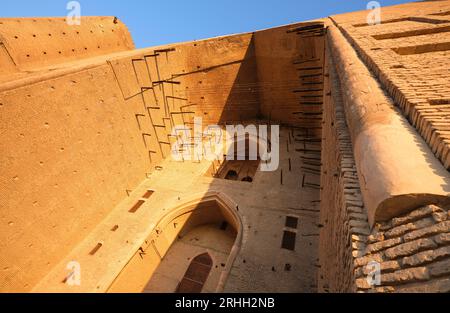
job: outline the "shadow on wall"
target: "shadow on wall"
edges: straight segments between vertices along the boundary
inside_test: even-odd
[[[215,192],[215,188],[221,189],[220,184],[212,183],[209,187],[209,195],[194,200],[174,209],[159,222],[154,231],[145,242],[146,247],[136,253],[109,288],[108,292],[147,292],[206,291],[213,292],[222,290],[240,247],[242,232],[242,225],[235,203],[222,194]],[[262,118],[260,100],[261,90],[278,88],[279,102],[287,101],[294,108],[291,110],[298,110],[299,105],[295,98],[283,99],[284,96],[292,96],[292,92],[299,83],[298,78],[294,79],[297,71],[292,63],[301,53],[292,48],[282,59],[283,67],[279,69],[276,76],[266,76],[258,80],[257,56],[255,50],[255,39],[253,35],[246,49],[244,57],[239,61],[220,64],[192,72],[182,74],[176,77],[187,76],[215,71],[219,76],[224,67],[239,66],[238,70],[218,119],[208,119],[219,124],[242,124],[246,121]],[[271,78],[280,76],[285,68],[289,68],[290,74],[284,81],[274,87]],[[297,48],[303,41],[292,35],[290,45]],[[227,88],[218,84],[212,93],[219,93]],[[265,55],[267,63],[280,61],[270,55]],[[283,42],[273,42],[278,49],[283,49]],[[206,93],[211,91],[199,87],[198,91]],[[279,28],[279,32],[286,33],[287,27]],[[242,184],[249,184],[251,180],[243,180]],[[208,115],[205,107],[203,114]],[[283,123],[290,123],[287,118]],[[313,56],[306,55],[310,60]],[[231,244],[226,244],[231,238]],[[199,262],[197,257],[204,261]]]
[[[255,39],[253,35],[248,46],[244,57],[230,91],[224,107],[221,113],[219,120],[220,124],[240,123],[246,120],[255,119],[260,117],[260,108],[259,93],[260,85],[257,78],[257,61],[255,51]]]
[[[223,194],[218,192],[209,192],[202,197],[193,196],[191,200],[173,209],[159,221],[151,234],[144,243],[145,248],[138,250],[112,284],[107,292],[171,292],[182,291],[197,292],[204,291],[213,292],[222,290],[227,276],[239,251],[242,238],[242,222],[236,210],[236,204]],[[212,262],[206,262],[209,256]],[[205,260],[205,254],[209,255]]]

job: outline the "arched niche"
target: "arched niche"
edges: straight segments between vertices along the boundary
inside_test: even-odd
[[[253,134],[247,134],[238,136],[236,135],[233,142],[227,142],[224,152],[224,158],[214,163],[211,167],[208,173],[209,174],[216,178],[252,183],[254,181],[256,173],[260,165],[261,160],[259,152],[269,152],[271,148],[270,140],[265,141]]]
[[[146,291],[149,283],[164,261],[173,244],[197,229],[206,225],[217,225],[217,229],[228,228],[233,234],[233,241],[226,258],[223,262],[219,262],[212,257],[213,266],[211,276],[214,280],[208,282],[209,290],[220,292],[223,288],[233,263],[241,246],[243,228],[241,219],[236,210],[237,204],[222,192],[209,192],[203,195],[194,195],[175,207],[167,209],[165,213],[155,225],[150,234],[111,285],[108,292],[139,292]],[[184,258],[180,258],[180,263],[175,265],[171,268],[179,277],[177,284],[173,286],[168,286],[165,290],[163,285],[158,292],[175,292],[179,283],[183,280],[194,254],[188,261]],[[204,253],[213,253],[214,249],[204,251]]]

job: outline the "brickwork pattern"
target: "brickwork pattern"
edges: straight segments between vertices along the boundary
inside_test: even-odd
[[[345,118],[340,85],[331,57],[328,57],[326,67],[325,93],[323,126],[322,153],[321,200],[321,227],[319,249],[319,261],[320,265],[318,283],[318,292],[356,292],[355,281],[353,274],[353,268],[355,260],[363,255],[366,241],[370,231],[366,213],[361,194],[350,136]]]
[[[368,12],[363,12],[335,16],[331,18],[355,48],[362,59],[379,80],[387,92],[395,101],[412,125],[416,128],[445,167],[450,170],[450,87],[449,83],[450,77],[449,63],[450,37],[450,1],[441,1],[434,3],[427,3],[427,7],[420,10],[407,6],[382,9],[382,21],[380,25],[370,26],[365,21]]]
[[[434,205],[428,205],[412,211],[408,214],[397,217],[387,222],[376,225],[367,239],[361,246],[362,255],[355,260],[355,270],[356,284],[358,291],[375,292],[450,292],[450,207],[441,207]],[[379,262],[381,271],[380,280],[381,284],[377,286],[370,286],[367,277],[372,268],[366,265],[372,261]]]

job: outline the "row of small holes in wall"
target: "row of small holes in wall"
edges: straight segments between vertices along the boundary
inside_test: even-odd
[[[78,50],[74,49],[71,49],[71,52],[75,53]],[[43,51],[42,54],[47,55],[47,52],[45,51]],[[58,51],[58,54],[62,55],[60,54],[64,53],[62,51]],[[26,57],[29,58],[32,56],[29,54],[27,54]],[[86,51],[89,49],[86,47],[84,47],[84,51]],[[97,46],[97,49],[101,49],[101,46]],[[117,46],[120,46],[120,43],[117,43]]]
[[[49,19],[46,21],[53,23],[62,23],[67,24],[67,23],[66,19]],[[14,22],[18,23],[22,23],[22,20],[17,19],[19,20],[14,20]],[[39,20],[33,19],[32,22],[36,23]],[[0,22],[0,25],[4,25],[4,22]],[[11,21],[8,21],[8,23],[9,25]],[[43,21],[43,19],[40,19],[40,21]],[[112,29],[112,32],[114,32],[114,29]],[[103,33],[105,30],[102,29]],[[90,32],[93,33],[92,29]],[[27,22],[26,20],[23,21]],[[113,23],[116,24],[118,23]]]
[[[42,54],[47,55],[47,52],[45,51],[43,51]],[[60,54],[64,53],[62,51],[58,51],[58,54],[62,55]],[[76,51],[76,49],[72,49],[71,51],[75,53]],[[32,56],[29,54],[26,55],[28,58]],[[83,49],[86,51],[89,49],[86,47]],[[98,46],[98,49],[100,49],[100,46]]]
[[[66,24],[67,19],[64,19],[50,18],[46,20],[49,22],[53,22],[51,23],[58,22]],[[16,20],[15,21],[15,22],[20,23],[23,21],[28,21],[25,19],[22,20],[18,19]],[[33,19],[32,22],[38,22],[38,20],[37,19]],[[42,19],[39,19],[41,22],[45,20],[41,18]],[[0,24],[3,24],[3,22],[0,22]]]
[[[35,38],[39,37],[35,34],[30,35],[34,38]],[[25,56],[28,58],[32,57],[31,56],[29,53]],[[19,39],[19,36],[15,35],[17,36],[14,36],[14,39]],[[76,52],[76,49],[74,49],[70,50],[74,53]],[[45,51],[41,52],[45,55],[47,55],[47,52]],[[67,35],[67,33],[66,32],[62,32],[62,35]],[[52,34],[50,33],[46,36],[51,37],[52,37]],[[84,51],[86,51],[89,49],[86,47],[84,47]],[[76,31],[76,34],[79,35],[80,33],[80,31]],[[90,33],[92,34],[95,32],[92,30],[90,30]],[[120,46],[121,45],[119,41],[116,46]],[[62,54],[62,51],[58,51],[58,54]],[[101,47],[102,46],[97,46],[97,49],[100,49]],[[106,30],[101,30],[102,33],[106,32],[104,31]],[[114,29],[111,29],[112,32],[114,32]],[[110,46],[109,44],[108,46]]]
[[[146,199],[149,199],[154,192],[153,190],[147,190],[143,196],[142,195],[142,199],[137,201],[129,211],[130,213],[134,213],[145,203]]]
[[[39,36],[35,34],[32,34],[31,37],[36,38]],[[47,35],[48,37],[52,37],[53,36],[52,33],[48,33]],[[19,39],[19,36],[16,35],[12,38],[16,39]],[[67,32],[62,32],[61,34],[65,36],[66,34],[67,36]],[[78,31],[74,32],[78,35],[80,35],[80,31]],[[91,30],[90,29],[90,33],[92,34],[95,32]],[[105,33],[105,30],[101,30],[102,33]],[[114,32],[114,29],[111,29],[112,32]],[[45,38],[45,35],[44,36]]]
[[[48,23],[49,22],[56,23],[62,23],[66,24],[67,20],[66,18],[47,18]],[[23,19],[18,19],[14,20],[15,22],[20,23],[23,21],[27,21],[28,19],[29,18],[25,18]],[[38,19],[34,18],[33,17],[32,22],[38,22]],[[39,21],[43,22],[46,19],[44,18],[39,18]],[[113,20],[115,25],[116,23],[117,25],[116,18]],[[0,22],[1,25],[4,22]],[[12,20],[13,19],[9,20],[11,22]],[[102,20],[107,20],[105,19],[104,19]]]
[[[153,190],[147,190],[142,197],[142,199],[137,202],[129,211],[131,213],[135,213],[146,200],[149,199],[154,192]],[[89,254],[94,256],[103,245],[103,243],[102,242],[98,242],[95,247],[91,250]],[[119,227],[119,225],[115,224],[111,229],[112,232],[115,232]]]

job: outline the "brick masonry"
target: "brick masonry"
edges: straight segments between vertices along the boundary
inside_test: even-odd
[[[194,114],[203,116],[206,123],[236,122],[261,117],[309,130],[322,128],[319,263],[307,263],[318,268],[318,291],[326,292],[450,292],[450,219],[448,206],[425,205],[370,228],[357,174],[350,135],[345,116],[340,84],[333,61],[327,51],[323,59],[321,53],[325,46],[322,31],[315,35],[289,31],[290,25],[264,31],[135,51],[126,27],[110,17],[92,19],[81,28],[68,33],[62,20],[0,20],[2,37],[0,41],[0,106],[2,113],[4,162],[0,203],[4,212],[0,219],[2,226],[0,291],[28,291],[126,197],[156,170],[160,161],[169,154],[171,124],[190,124]],[[450,1],[435,1],[383,8],[381,25],[370,27],[366,24],[367,11],[334,16],[327,20],[341,31],[401,111],[420,134],[446,169],[450,169],[450,73],[448,65],[450,46]],[[380,266],[380,284],[371,287],[367,279],[372,270],[368,265],[375,260]],[[77,45],[60,47],[62,41],[87,35],[86,40],[75,40]],[[295,195],[295,202],[307,194]]]
[[[393,98],[400,109],[428,144],[436,156],[449,171],[450,167],[450,73],[448,65],[450,45],[450,1],[440,1],[431,3],[421,4],[414,3],[401,6],[382,8],[380,25],[370,26],[366,23],[367,12],[361,12],[332,16],[331,19],[347,38],[365,63],[384,87],[387,93]]]
[[[356,292],[355,279],[353,272],[354,264],[357,258],[363,256],[367,238],[370,233],[369,225],[361,194],[349,131],[345,120],[340,83],[332,60],[327,51],[326,74],[325,87],[322,148],[321,199],[321,225],[319,251],[319,263],[318,292]]]
[[[367,221],[367,213],[361,198],[352,147],[342,101],[341,89],[332,59],[327,52],[323,123],[321,195],[321,226],[319,254],[318,292],[450,292],[450,206],[431,204],[417,208],[408,213],[377,224],[371,230]],[[448,61],[450,47],[445,44],[450,39],[450,1],[407,4],[382,9],[382,24],[371,28],[366,24],[367,11],[346,14],[330,17],[331,24],[337,26],[356,51],[361,59],[408,120],[418,131],[447,170],[450,168],[449,138],[450,124],[450,97]],[[376,261],[380,268],[380,283],[372,287],[367,279],[371,277],[374,266]]]
[[[354,274],[356,278],[356,286],[358,291],[375,292],[450,292],[450,207],[441,207],[434,205],[426,205],[407,214],[383,223],[376,224],[365,243],[361,244],[361,256],[355,259]],[[368,283],[367,277],[372,268],[367,264],[372,261],[380,263],[381,277],[380,285],[372,286]]]

